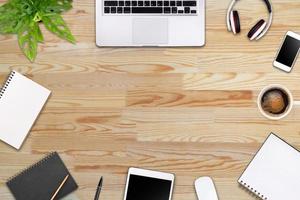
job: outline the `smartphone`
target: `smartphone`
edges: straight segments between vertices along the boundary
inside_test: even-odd
[[[297,34],[293,32],[289,31],[286,35],[283,43],[281,47],[273,64],[274,66],[286,72],[291,72],[292,69],[298,55],[300,47],[300,35]]]

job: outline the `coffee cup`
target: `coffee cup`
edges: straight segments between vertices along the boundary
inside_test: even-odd
[[[263,88],[258,97],[257,102],[258,108],[262,115],[268,119],[273,120],[278,120],[282,119],[287,116],[295,105],[300,105],[300,101],[294,101],[292,94],[287,88],[281,85],[277,84],[273,84]]]

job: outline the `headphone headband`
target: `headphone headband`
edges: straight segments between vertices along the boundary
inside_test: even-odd
[[[272,8],[271,4],[269,0],[263,0],[265,3],[270,14],[271,12],[272,14]]]
[[[269,13],[269,19],[267,25],[263,31],[256,39],[257,40],[264,36],[267,32],[271,26],[273,18],[272,6],[269,0],[262,0],[265,4]],[[235,5],[238,1],[241,1],[239,0],[232,0],[231,4],[230,4],[228,9],[227,12],[227,27],[229,31],[233,31],[231,30],[230,21],[230,14],[232,11]]]
[[[266,6],[269,13],[272,13],[272,6],[269,0],[263,0]],[[237,2],[241,0],[232,0],[231,5],[230,3],[229,10],[231,11]]]

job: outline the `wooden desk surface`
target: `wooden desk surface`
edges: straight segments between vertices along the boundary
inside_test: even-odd
[[[298,62],[291,74],[282,73],[272,67],[272,62],[286,30],[300,31],[300,2],[295,0],[272,0],[274,9],[274,19],[272,28],[264,39],[258,42],[249,42],[245,36],[250,28],[262,17],[267,17],[264,4],[260,1],[241,1],[238,6],[242,17],[242,34],[236,37],[226,31],[225,14],[230,0],[207,0],[207,45],[203,48],[96,48],[95,43],[94,1],[80,0],[74,2],[74,9],[64,15],[78,42],[77,46],[67,43],[50,34],[46,34],[46,43],[39,46],[38,58],[34,64],[29,63],[20,51],[15,36],[0,36],[0,81],[3,82],[11,69],[18,70],[51,90],[53,94],[20,151],[15,150],[1,142],[0,147],[0,200],[12,199],[4,183],[8,178],[41,158],[50,151],[58,151],[79,184],[77,195],[84,200],[92,199],[100,176],[104,175],[104,187],[100,197],[105,200],[122,200],[124,187],[128,167],[133,166],[176,173],[176,183],[173,200],[196,200],[193,181],[200,176],[211,176],[215,180],[220,200],[249,200],[255,199],[237,185],[237,180],[268,134],[272,131],[279,134],[296,147],[300,147],[300,108],[295,108],[288,118],[278,122],[268,121],[261,116],[256,107],[256,99],[260,88],[272,83],[279,83],[288,87],[296,97],[300,100],[300,63]]]

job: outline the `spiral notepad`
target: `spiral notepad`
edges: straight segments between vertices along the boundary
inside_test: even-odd
[[[53,195],[59,186],[66,175],[70,175],[69,176],[66,182],[58,193],[55,199],[59,199],[67,195],[76,190],[78,186],[73,178],[65,166],[58,154],[55,152],[50,154],[35,164],[26,169],[20,173],[13,177],[6,183],[16,200],[50,200]]]
[[[299,200],[300,196],[300,152],[291,146],[283,140],[274,134],[270,134],[270,135],[249,165],[238,181],[241,185],[261,199],[266,200]]]
[[[50,94],[50,91],[15,71],[12,71],[7,80],[4,84],[0,90],[0,119],[1,123],[0,130],[0,139],[10,145],[17,149],[19,149],[21,146],[31,128],[48,98]]]

